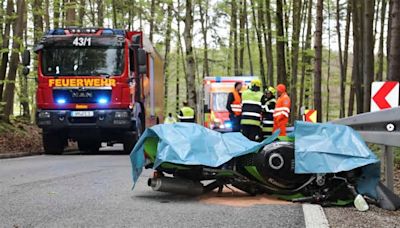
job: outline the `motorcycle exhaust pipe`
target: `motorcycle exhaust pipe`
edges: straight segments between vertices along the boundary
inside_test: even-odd
[[[185,179],[180,178],[164,177],[159,177],[157,178],[149,178],[148,181],[148,186],[149,186],[155,191],[167,192],[172,193],[190,195],[199,195],[203,193],[203,189],[204,189],[203,185],[199,182],[197,182]]]

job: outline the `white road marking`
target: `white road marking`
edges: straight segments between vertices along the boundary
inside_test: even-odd
[[[324,212],[321,206],[320,205],[310,204],[303,204],[303,211],[305,222],[305,224],[306,228],[328,228],[329,224]]]

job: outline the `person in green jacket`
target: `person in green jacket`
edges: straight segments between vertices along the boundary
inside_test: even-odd
[[[262,112],[262,101],[263,93],[259,90],[261,90],[261,81],[258,79],[253,79],[251,82],[251,87],[242,93],[242,104],[241,123],[240,121],[241,127],[241,131],[244,136],[251,140],[256,141],[260,139],[260,135]]]
[[[164,123],[165,124],[172,124],[178,122],[176,120],[172,115],[172,113],[169,113],[167,118],[165,118]]]
[[[190,122],[194,123],[195,121],[195,113],[193,108],[189,107],[188,102],[183,102],[183,106],[180,110],[178,117],[179,121],[182,122]]]

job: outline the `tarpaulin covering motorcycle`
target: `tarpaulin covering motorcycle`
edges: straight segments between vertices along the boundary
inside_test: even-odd
[[[191,123],[178,123],[174,124],[169,124],[157,125],[146,130],[139,140],[130,155],[132,166],[133,181],[135,184],[139,177],[145,164],[144,149],[144,142],[149,137],[158,137],[157,153],[154,168],[158,167],[161,163],[166,162],[187,165],[202,165],[212,167],[217,167],[236,157],[250,153],[256,152],[264,146],[276,140],[278,132],[260,143],[249,140],[240,133],[228,133],[222,134],[199,125]],[[363,176],[359,183],[358,190],[362,193],[375,197],[375,187],[379,180],[379,166],[375,165],[371,166],[366,166],[370,164],[378,163],[378,159],[369,149],[358,133],[349,127],[340,125],[328,124],[316,124],[301,122],[296,122],[294,131],[295,141],[295,169],[296,173],[335,173],[349,170],[364,166],[363,171]]]

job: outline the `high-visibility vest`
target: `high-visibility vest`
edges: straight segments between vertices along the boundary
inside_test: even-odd
[[[234,97],[234,99],[232,103],[230,104],[231,108],[231,109],[233,112],[235,116],[240,116],[242,111],[242,107],[241,100],[242,100],[240,95],[235,89],[232,93]]]
[[[262,92],[258,91],[253,91],[249,89],[242,93],[242,108],[241,121],[241,125],[251,125],[260,126],[261,124],[261,116],[262,108],[261,99],[263,95]]]
[[[194,121],[195,117],[194,114],[194,110],[190,107],[183,107],[179,110],[181,111],[182,115],[178,115],[178,117],[181,123],[182,122],[196,122]]]
[[[276,105],[273,116],[274,116],[275,120],[277,117],[278,119],[283,118],[289,118],[290,110],[290,106],[291,104],[289,96],[285,93],[278,98]]]
[[[265,138],[271,135],[273,131],[273,116],[274,110],[276,103],[276,99],[274,98],[269,98],[271,99],[267,100],[263,106],[263,112],[262,125],[262,129],[263,137]]]
[[[166,118],[164,122],[166,124],[171,124],[176,123],[176,119],[173,117],[168,117],[170,116],[166,117]]]
[[[274,122],[273,131],[280,129],[280,136],[286,136],[286,123],[287,125],[289,119],[290,109],[291,102],[289,96],[285,93],[278,98],[276,105],[273,116],[274,118]]]

